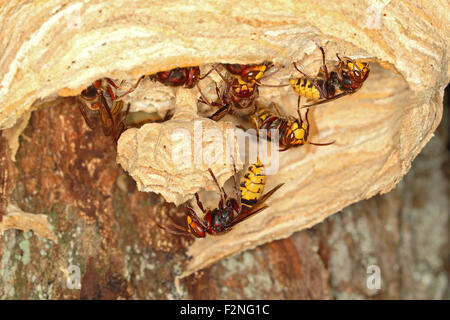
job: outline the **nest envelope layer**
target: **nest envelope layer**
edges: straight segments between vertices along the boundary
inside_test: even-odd
[[[280,155],[280,172],[268,178],[268,189],[281,182],[287,183],[269,201],[270,208],[236,227],[227,235],[198,240],[190,248],[189,254],[194,257],[183,275],[189,274],[224,257],[311,226],[352,203],[392,189],[408,171],[412,161],[432,136],[442,116],[442,96],[449,79],[449,3],[445,1],[361,1],[357,2],[299,1],[242,2],[192,1],[89,1],[48,1],[8,1],[1,4],[0,23],[3,27],[0,34],[0,129],[10,129],[36,107],[36,101],[61,95],[76,95],[93,81],[102,77],[132,80],[142,75],[178,67],[219,63],[256,63],[267,61],[288,66],[296,60],[308,74],[316,75],[321,63],[321,57],[316,45],[317,39],[326,48],[328,63],[335,63],[335,52],[371,62],[371,74],[361,90],[355,94],[314,109],[310,114],[313,129],[312,136],[316,141],[337,140],[334,145],[326,147],[308,146],[291,150]],[[261,99],[279,102],[286,113],[295,115],[296,95],[290,90],[261,88]],[[274,83],[284,81],[296,72],[290,66],[269,80]],[[203,168],[199,168],[204,179],[197,187],[212,187]],[[135,135],[157,140],[158,134]],[[173,201],[181,202],[187,199],[180,196]],[[151,108],[159,108],[156,102]]]

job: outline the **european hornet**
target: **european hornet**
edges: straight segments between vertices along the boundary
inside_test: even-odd
[[[211,169],[208,169],[219,191],[220,197],[218,208],[211,210],[205,210],[196,192],[195,196],[197,205],[204,214],[203,219],[199,218],[192,207],[187,206],[187,227],[183,227],[173,223],[175,229],[169,229],[159,225],[159,227],[170,233],[185,236],[192,235],[199,238],[205,237],[207,233],[214,235],[222,234],[231,230],[233,226],[269,207],[262,204],[285,183],[279,184],[264,195],[262,194],[265,183],[264,167],[259,160],[249,167],[241,180],[239,190],[237,185],[238,177],[234,163],[234,182],[236,198],[229,198],[224,189],[220,187],[216,178]]]
[[[254,84],[261,85],[260,81],[263,77],[265,71],[274,65],[270,62],[265,62],[258,65],[252,65],[230,64],[222,64],[228,72],[235,76],[239,76],[242,81],[249,84]]]
[[[120,99],[128,93],[128,92],[118,97],[115,94],[113,88],[117,90],[118,86],[110,78],[102,78],[104,79],[97,80],[88,87],[82,91],[79,97],[79,109],[84,118],[87,125],[92,129],[94,129],[95,117],[99,115],[103,131],[106,137],[111,135],[116,144],[122,132],[126,130],[125,119],[129,111],[129,104],[125,112],[122,111],[124,102]],[[137,86],[140,80],[136,85]]]
[[[162,71],[148,77],[153,80],[163,83],[164,85],[176,87],[180,86],[184,86],[186,88],[193,88],[199,81],[203,79],[211,73],[212,69],[207,73],[204,76],[200,77],[200,67],[194,67],[176,68],[166,71]],[[139,84],[145,77],[143,74],[138,80],[136,84],[126,92],[119,97],[121,98],[129,94],[135,90]],[[117,86],[109,79],[107,79],[108,83],[117,89]],[[107,87],[108,91],[111,92],[110,87]]]
[[[225,86],[221,94],[216,83],[216,92],[218,99],[216,102],[209,102],[200,89],[201,97],[200,102],[219,108],[220,109],[208,118],[217,121],[224,117],[228,113],[240,116],[244,116],[252,114],[256,111],[255,102],[259,95],[259,86],[281,87],[286,85],[270,85],[262,84],[258,81],[267,76],[262,76],[268,67],[273,65],[270,63],[266,63],[259,65],[251,65],[227,64],[223,66],[234,76],[230,77],[226,77],[213,65],[213,69],[217,72],[224,82]]]
[[[322,66],[316,78],[310,77],[297,68],[295,61],[294,66],[304,77],[290,79],[290,84],[299,96],[303,96],[316,102],[306,106],[308,107],[320,104],[354,93],[361,87],[368,76],[370,71],[368,63],[363,62],[359,62],[345,56],[342,60],[337,53],[336,55],[339,61],[337,67],[337,71],[331,71],[329,74],[325,61],[325,53],[323,48],[319,47],[322,53]],[[337,90],[341,93],[336,94]]]
[[[80,97],[80,110],[87,124],[91,129],[94,127],[92,117],[99,113],[104,134],[107,136],[111,135],[116,143],[122,132],[126,130],[125,119],[129,110],[129,104],[126,111],[122,113],[123,104],[122,98],[134,91],[145,77],[143,74],[138,80],[134,86],[117,98],[113,90],[119,88],[111,79],[107,78],[96,81],[81,93]],[[199,67],[187,67],[185,68],[177,68],[167,71],[159,72],[149,77],[168,86],[183,86],[187,88],[193,88],[199,81],[207,76],[212,70],[200,78],[200,71]]]
[[[209,116],[210,119],[217,121],[224,117],[227,113],[243,116],[252,114],[256,111],[255,104],[255,100],[259,95],[258,86],[255,84],[249,84],[245,82],[244,83],[240,77],[229,79],[223,77],[225,86],[221,93],[216,83],[216,92],[218,99],[216,102],[209,102],[200,90],[201,95],[200,102],[219,108],[213,115]]]
[[[162,71],[150,76],[151,79],[158,81],[168,86],[183,86],[187,88],[192,88],[196,85],[199,80],[200,76],[200,71],[199,67],[188,67],[184,68],[177,68],[167,71]]]
[[[176,68],[166,71],[159,72],[155,74],[150,76],[151,79],[158,81],[164,84],[164,85],[177,87],[178,86],[183,86],[186,88],[192,88],[197,85],[199,81],[207,77],[211,73],[213,69],[212,69],[204,75],[200,77],[200,68],[197,66],[194,67]]]
[[[273,102],[269,108],[258,104],[256,113],[252,116],[252,120],[258,133],[261,128],[267,130],[267,139],[271,139],[271,130],[276,129],[279,134],[279,144],[281,148],[280,151],[284,151],[288,149],[306,144],[321,146],[332,145],[335,141],[324,143],[316,143],[308,140],[310,127],[308,116],[309,108],[306,112],[304,121],[302,118],[300,108],[300,98],[299,96],[297,110],[298,114],[298,118],[281,116],[276,105]],[[277,113],[272,112],[273,108]]]
[[[192,88],[201,80],[207,76],[213,71],[211,70],[200,78],[200,70],[197,66],[195,67],[176,68],[166,71],[164,71],[148,76],[153,80],[160,82],[165,85],[174,87],[183,86],[186,88]],[[146,77],[144,75],[140,77],[135,85],[121,96],[122,97],[134,91],[142,80]]]

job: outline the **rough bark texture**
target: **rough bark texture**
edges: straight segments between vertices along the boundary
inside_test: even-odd
[[[437,133],[414,162],[413,168],[397,188],[389,193],[354,204],[310,229],[298,232],[286,239],[275,241],[226,259],[176,282],[175,278],[182,274],[188,260],[186,250],[193,241],[165,234],[154,222],[165,223],[169,217],[181,221],[185,211],[166,202],[156,194],[139,192],[134,181],[115,162],[116,153],[109,138],[104,137],[100,129],[92,131],[87,128],[73,100],[69,98],[51,102],[51,107],[33,112],[29,125],[19,139],[20,145],[14,164],[11,159],[5,137],[0,137],[0,191],[0,217],[5,221],[11,213],[6,207],[15,203],[22,211],[46,215],[54,239],[48,239],[32,232],[5,228],[0,239],[0,299],[52,298],[113,299],[121,298],[154,299],[188,298],[203,299],[255,299],[262,298],[299,299],[360,298],[367,299],[399,298],[450,299],[449,284],[449,156],[448,111]],[[367,289],[368,265],[379,265],[382,281],[380,290]],[[66,283],[70,264],[81,268],[81,289],[69,289]]]

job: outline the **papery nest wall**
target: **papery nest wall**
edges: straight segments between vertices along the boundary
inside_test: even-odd
[[[443,90],[449,78],[448,2],[399,1],[383,2],[366,1],[333,3],[322,1],[220,2],[212,1],[190,2],[137,1],[130,3],[116,0],[91,2],[67,1],[27,2],[11,1],[4,4],[0,15],[1,33],[0,52],[0,128],[5,129],[13,127],[44,99],[77,94],[94,80],[105,76],[132,81],[143,75],[178,67],[199,65],[203,68],[212,63],[256,63],[268,60],[287,67],[266,81],[272,83],[283,83],[296,73],[291,63],[296,60],[308,74],[315,75],[321,64],[321,57],[316,45],[317,40],[324,46],[330,67],[335,63],[335,52],[371,62],[371,73],[363,88],[352,95],[311,110],[312,137],[317,141],[337,140],[334,145],[326,147],[308,146],[287,151],[280,156],[280,171],[268,179],[267,189],[281,182],[287,183],[269,200],[270,208],[263,213],[237,226],[227,235],[195,241],[188,253],[194,257],[184,275],[206,266],[226,256],[271,240],[288,236],[295,231],[312,226],[351,203],[391,190],[409,169],[412,161],[432,136],[441,118]],[[196,190],[214,188],[204,166],[182,175],[172,164],[162,162],[164,155],[159,148],[160,128],[175,128],[199,117],[196,108],[197,90],[177,92],[151,83],[143,103],[138,91],[128,98],[133,110],[162,111],[175,107],[175,117],[162,124],[151,124],[125,132],[119,141],[119,161],[124,166],[143,158],[142,151],[149,152],[148,168],[159,167],[161,184],[149,189],[142,177],[132,174],[144,190],[161,193],[170,201],[181,203],[189,199]],[[285,113],[295,115],[296,95],[290,88],[260,88],[261,101],[277,101]],[[222,184],[232,172],[229,168],[213,168]],[[216,124],[200,118],[205,124],[224,129],[231,126],[229,117]],[[170,185],[165,179],[169,176],[182,178]],[[211,93],[210,79],[200,86]],[[143,165],[139,168],[142,175],[149,177]],[[182,106],[187,112],[176,116]]]

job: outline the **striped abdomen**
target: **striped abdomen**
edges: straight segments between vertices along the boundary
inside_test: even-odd
[[[112,115],[115,115],[121,112],[123,108],[124,102],[121,100],[115,100],[114,99],[113,104],[110,110]]]
[[[106,91],[104,91],[104,96],[108,106],[110,110],[111,115],[116,115],[120,113],[122,111],[124,103],[122,100],[116,100],[116,98],[110,87],[109,88],[108,86]]]
[[[292,87],[299,95],[307,98],[311,100],[317,100],[323,98],[321,92],[317,88],[322,88],[324,84],[324,80],[320,79],[314,79],[311,81],[303,77],[301,78],[294,78],[290,79],[290,83]]]
[[[83,100],[87,102],[86,106],[91,110],[95,111],[99,111],[101,103],[106,102],[106,105],[109,109],[111,115],[115,115],[121,112],[123,108],[124,102],[121,100],[117,100],[112,87],[108,82],[109,79],[105,78],[105,79],[98,80],[93,83],[87,88],[83,90],[80,96]],[[101,96],[105,99],[103,101]]]
[[[258,160],[254,163],[249,166],[241,180],[240,186],[241,200],[243,210],[250,210],[253,205],[255,205],[261,196],[262,195],[265,183],[264,165]]]
[[[267,130],[267,139],[271,140],[271,130],[277,130],[279,135],[279,141],[280,145],[284,146],[284,138],[289,130],[290,122],[287,118],[279,116],[272,111],[272,109],[258,104],[257,113],[255,113],[253,121],[257,125],[259,130],[263,129]]]

